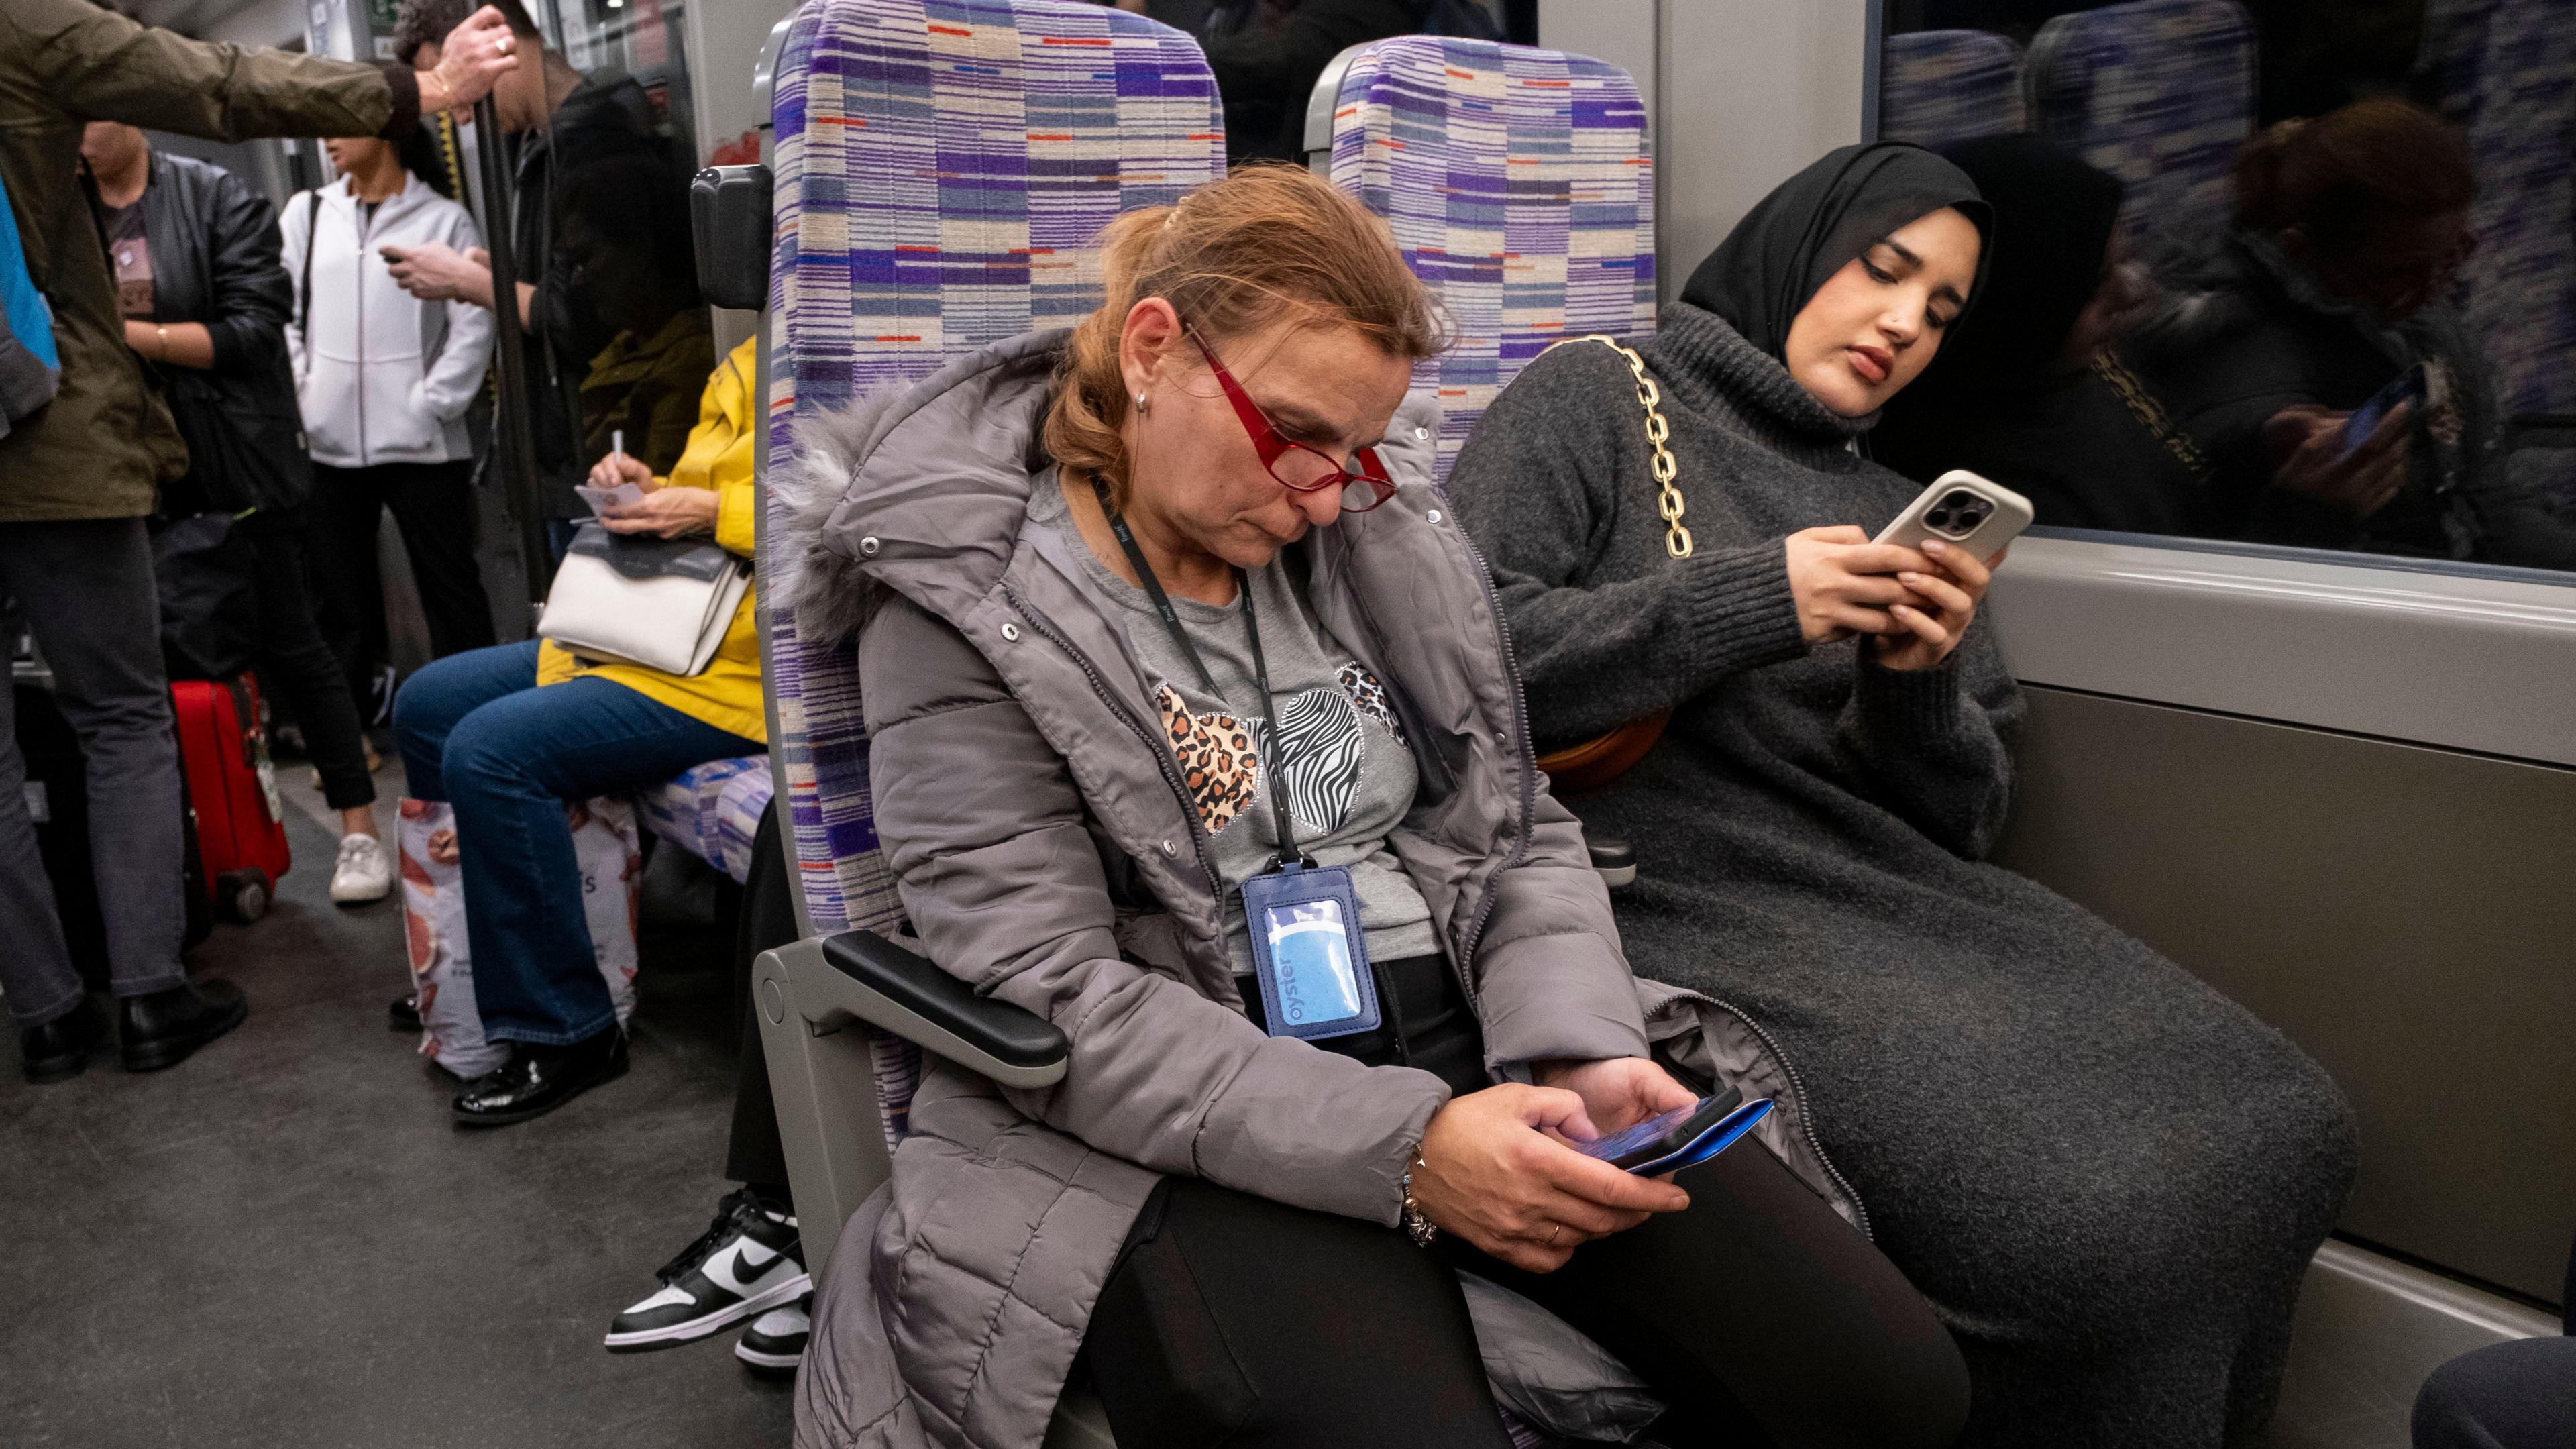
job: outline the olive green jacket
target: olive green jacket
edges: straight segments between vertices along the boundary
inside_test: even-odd
[[[212,139],[400,134],[417,120],[418,91],[410,72],[191,40],[137,24],[82,0],[0,0],[0,170],[34,283],[51,304],[62,367],[60,392],[50,405],[0,437],[0,523],[141,516],[153,510],[157,485],[182,473],[187,457],[174,423],[125,343],[113,279],[80,168],[79,149],[86,121],[109,120]]]

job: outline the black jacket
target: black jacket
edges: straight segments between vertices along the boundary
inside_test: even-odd
[[[272,205],[233,174],[208,162],[154,150],[143,205],[152,262],[155,323],[202,322],[211,334],[215,360],[208,370],[166,365],[149,369],[168,398],[190,450],[190,470],[168,495],[165,512],[284,510],[303,503],[312,485],[284,328],[293,313],[293,286],[281,263],[279,234]]]

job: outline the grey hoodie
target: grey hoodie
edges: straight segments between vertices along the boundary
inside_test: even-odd
[[[1024,527],[1032,483],[1048,464],[1035,439],[1062,333],[1005,341],[804,430],[799,465],[780,479],[772,585],[809,640],[857,637],[877,829],[912,925],[932,958],[987,993],[1046,1016],[1073,1044],[1065,1079],[1043,1091],[1011,1091],[933,1064],[886,1186],[852,1220],[818,1301],[798,1410],[799,1445],[1037,1445],[1129,1223],[1161,1173],[1192,1174],[1277,1201],[1394,1225],[1410,1150],[1449,1093],[1436,1078],[1266,1037],[1244,1016],[1227,952],[1217,875],[1120,624],[1095,604],[1056,530]],[[1533,767],[1519,686],[1487,574],[1428,475],[1436,417],[1420,399],[1398,414],[1385,455],[1400,494],[1303,542],[1319,622],[1387,685],[1417,758],[1421,791],[1390,845],[1419,889],[1480,1022],[1496,1079],[1522,1079],[1535,1060],[1647,1055],[1652,1034],[1683,1069],[1788,1098],[1786,1076],[1741,1023],[1631,976],[1580,830]],[[1802,1161],[1803,1112],[1786,1099],[1770,1144],[1830,1197],[1822,1161]]]

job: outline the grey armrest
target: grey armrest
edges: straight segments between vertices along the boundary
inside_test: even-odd
[[[927,959],[872,932],[854,929],[785,949],[814,952],[793,972],[796,1009],[817,1033],[836,1030],[857,1019],[891,1032],[1005,1086],[1034,1089],[1061,1079],[1070,1045],[1057,1027],[1021,1007],[975,994],[971,988]]]

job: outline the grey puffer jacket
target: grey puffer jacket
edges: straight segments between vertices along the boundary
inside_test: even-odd
[[[916,1098],[889,1184],[852,1218],[818,1300],[798,1405],[798,1445],[1035,1449],[1130,1222],[1161,1174],[1191,1174],[1297,1206],[1394,1225],[1408,1155],[1448,1090],[1427,1072],[1362,1064],[1253,1027],[1232,978],[1213,860],[1120,625],[1094,605],[1061,536],[1023,526],[1031,489],[1048,465],[1036,439],[1063,333],[998,344],[805,430],[800,465],[779,481],[775,582],[808,639],[857,636],[877,828],[913,927],[931,957],[984,992],[1046,1016],[1072,1043],[1068,1073],[1052,1088],[1018,1092],[934,1063]],[[1402,489],[1385,507],[1317,531],[1303,544],[1318,620],[1388,686],[1418,760],[1420,796],[1390,845],[1421,892],[1480,1021],[1496,1079],[1520,1078],[1532,1060],[1645,1055],[1654,1036],[1683,1069],[1787,1097],[1785,1076],[1740,1022],[1632,977],[1580,832],[1533,766],[1518,683],[1487,573],[1428,477],[1434,417],[1420,400],[1399,414],[1386,457]],[[1803,1117],[1793,1104],[1771,1145],[1830,1196],[1821,1162],[1801,1162]]]

